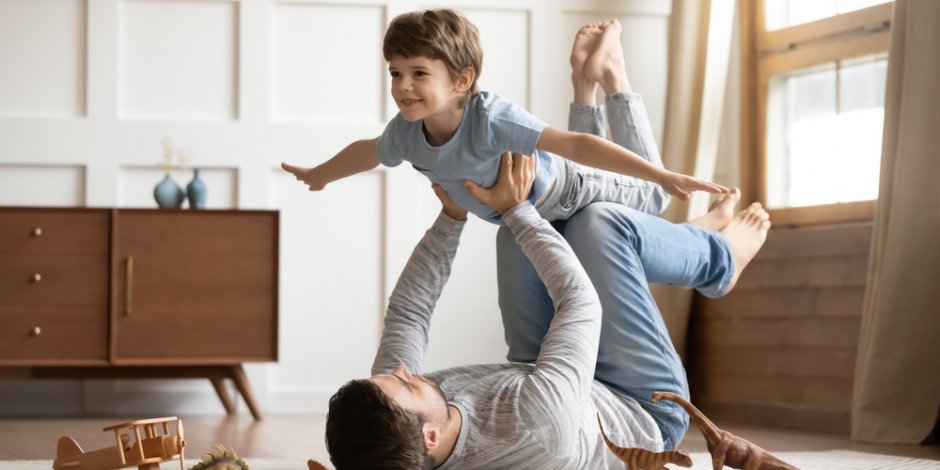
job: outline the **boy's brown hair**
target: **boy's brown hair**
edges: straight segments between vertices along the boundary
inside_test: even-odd
[[[477,28],[463,15],[451,9],[435,9],[402,14],[393,19],[386,32],[383,47],[383,54],[386,61],[395,56],[406,58],[420,56],[443,61],[452,78],[455,82],[466,67],[472,67],[475,73],[474,80],[459,104],[462,108],[479,91],[477,82],[482,70],[483,53]]]

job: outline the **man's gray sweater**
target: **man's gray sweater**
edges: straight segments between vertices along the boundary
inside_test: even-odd
[[[441,469],[585,469],[624,468],[623,464],[608,450],[599,433],[596,415],[600,413],[609,437],[620,446],[664,450],[660,430],[646,411],[634,400],[593,379],[601,327],[601,308],[596,292],[567,242],[539,215],[531,204],[525,201],[504,214],[505,221],[548,289],[556,311],[535,364],[513,363],[463,366],[426,374],[439,383],[451,405],[459,409],[463,423],[455,448]],[[464,223],[441,214],[414,250],[390,298],[382,339],[371,373],[389,373],[401,363],[417,374],[427,350],[429,329],[435,305],[448,278]]]

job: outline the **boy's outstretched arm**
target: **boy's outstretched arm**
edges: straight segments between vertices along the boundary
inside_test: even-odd
[[[304,182],[311,191],[318,191],[323,189],[327,184],[340,179],[375,168],[379,163],[376,148],[377,138],[354,141],[329,160],[315,167],[310,168],[299,167],[282,162],[281,167],[295,176],[297,180]]]
[[[550,127],[545,127],[536,145],[537,149],[547,151],[566,158],[583,165],[643,179],[659,184],[668,194],[683,200],[689,200],[691,191],[705,191],[711,193],[724,194],[729,193],[729,189],[719,185],[658,167],[627,149],[593,135],[566,131]]]

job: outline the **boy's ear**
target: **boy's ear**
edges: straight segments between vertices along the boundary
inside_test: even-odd
[[[471,87],[476,77],[476,73],[473,67],[467,67],[462,70],[460,75],[457,80],[455,86],[456,91],[462,93],[468,91]]]

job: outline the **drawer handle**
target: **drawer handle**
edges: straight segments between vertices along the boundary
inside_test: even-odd
[[[39,326],[35,326],[31,331],[31,336],[36,337],[40,335],[42,331],[40,327]]]
[[[42,277],[40,273],[34,273],[31,277],[31,279],[30,279],[32,283],[39,283],[42,279]]]
[[[31,234],[33,237],[37,237],[41,236],[43,232],[41,228],[40,227],[36,227],[32,230]]]
[[[133,275],[134,261],[133,256],[128,256],[126,259],[126,264],[125,295],[125,310],[124,312],[125,316],[129,316],[132,312],[133,294]]]

